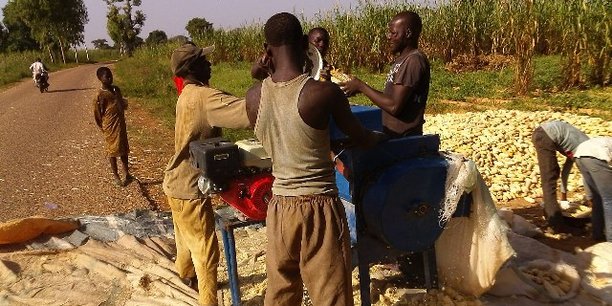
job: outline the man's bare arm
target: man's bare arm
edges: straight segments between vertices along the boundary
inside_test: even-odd
[[[391,115],[396,116],[401,113],[401,112],[405,106],[404,103],[406,97],[412,93],[413,89],[412,87],[396,84],[392,85],[392,92],[390,96],[386,95],[382,92],[375,89],[354,76],[351,80],[339,84],[343,91],[349,96],[353,95],[360,92],[367,96],[371,101],[383,110]]]
[[[349,103],[347,98],[338,86],[330,82],[321,82],[310,80],[305,85],[300,96],[299,111],[302,120],[311,127],[317,129],[323,129],[327,128],[330,119],[333,119],[340,130],[349,137],[352,143],[363,146],[371,146],[378,142],[380,137],[372,132],[364,128],[351,111]]]
[[[248,90],[245,98],[246,100],[246,107],[247,115],[251,124],[251,127],[254,127],[257,119],[259,107],[261,96],[261,83],[256,83]]]

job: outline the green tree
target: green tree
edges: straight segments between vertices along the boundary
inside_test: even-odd
[[[79,45],[84,42],[84,26],[88,21],[87,9],[84,4],[83,0],[13,0],[19,12],[18,15],[24,23],[30,27],[32,35],[41,46],[45,46],[50,49],[52,44],[56,43],[60,47],[63,62],[65,63],[65,54],[64,50],[69,47]]]
[[[189,20],[185,28],[189,34],[192,40],[202,40],[205,36],[213,31],[213,24],[209,22],[206,19],[197,17]]]
[[[161,44],[167,42],[168,38],[166,33],[164,31],[160,30],[155,30],[151,32],[150,32],[148,36],[145,41],[147,45],[156,45]]]
[[[2,9],[4,17],[3,22],[7,32],[7,36],[3,47],[5,51],[12,52],[17,52],[29,50],[34,50],[39,48],[39,44],[32,37],[30,28],[22,21],[15,1],[9,1],[6,6]]]
[[[8,32],[5,27],[1,22],[0,25],[0,52],[4,51],[6,48],[6,44],[8,36]]]
[[[107,30],[109,35],[116,45],[120,47],[122,53],[125,52],[129,57],[142,40],[139,36],[143,25],[146,18],[146,16],[139,10],[134,11],[134,7],[141,6],[141,0],[104,0],[108,7],[107,20]]]
[[[101,49],[99,50],[105,49],[109,49],[113,48],[109,45],[107,40],[105,39],[97,39],[90,42],[94,45],[95,50],[96,49]]]
[[[134,47],[137,48],[143,46],[145,42],[141,37],[137,36],[134,42]]]

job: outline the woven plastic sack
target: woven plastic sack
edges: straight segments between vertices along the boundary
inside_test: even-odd
[[[460,171],[472,171],[469,175],[476,179],[467,179],[466,182],[473,182],[473,186],[464,186],[464,192],[471,192],[473,200],[471,213],[469,217],[460,217],[450,219],[435,246],[439,280],[444,285],[459,291],[464,294],[478,297],[487,291],[494,283],[497,272],[508,259],[515,254],[506,236],[508,228],[506,224],[498,215],[494,202],[482,177],[475,167],[466,166]]]
[[[525,296],[535,301],[544,302],[561,302],[566,301],[575,297],[579,291],[581,279],[577,271],[574,267],[563,262],[552,262],[542,259],[538,259],[526,263],[520,266],[511,266],[500,271],[495,286],[487,293],[496,296]]]

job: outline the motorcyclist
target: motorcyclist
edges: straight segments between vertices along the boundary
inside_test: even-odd
[[[36,81],[43,73],[47,73],[48,69],[47,68],[42,62],[40,58],[37,58],[35,62],[31,64],[29,68],[31,70],[34,83],[36,86]]]

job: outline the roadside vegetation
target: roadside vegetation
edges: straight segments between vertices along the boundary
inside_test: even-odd
[[[107,20],[108,34],[115,43],[115,47],[108,45],[105,39],[97,39],[92,42],[96,50],[86,50],[78,47],[84,44],[84,25],[89,21],[87,9],[83,0],[13,0],[8,2],[1,9],[3,18],[0,23],[0,86],[15,82],[30,75],[28,67],[36,58],[40,58],[51,71],[67,68],[83,63],[100,62],[118,59],[123,55],[130,55],[135,47],[145,42],[138,36],[145,19],[144,14],[135,8],[141,4],[141,0],[104,0],[108,7]]]
[[[418,11],[424,23],[421,46],[428,54],[432,63],[432,78],[427,113],[461,112],[500,108],[527,110],[547,109],[588,114],[612,120],[612,91],[609,86],[611,77],[610,55],[612,51],[611,32],[611,8],[606,1],[569,0],[564,6],[553,0],[535,1],[475,1],[454,1],[425,6],[417,6],[392,2],[383,3],[365,2],[348,11],[333,10],[321,13],[311,20],[304,20],[304,29],[322,25],[328,29],[332,38],[329,60],[337,67],[358,77],[382,90],[386,71],[392,56],[387,51],[385,33],[388,21],[399,11],[406,9]],[[202,30],[191,36],[200,45],[216,45],[216,50],[211,56],[213,67],[212,86],[242,97],[253,82],[249,74],[250,64],[263,53],[263,25],[254,24],[231,30],[215,29],[203,20]],[[179,45],[175,42],[140,49],[117,65],[117,82],[121,83],[125,93],[144,99],[149,107],[169,124],[173,123],[175,102],[177,98],[169,67],[169,59],[173,49]],[[352,103],[370,105],[370,101],[361,95],[350,99]]]
[[[107,45],[97,50],[86,50],[76,48],[84,43],[84,26],[88,21],[88,13],[83,0],[13,0],[8,2],[1,9],[3,18],[0,23],[0,87],[30,76],[29,65],[40,57],[44,64],[52,71],[72,67],[78,64],[105,61],[119,58],[119,52]]]
[[[42,58],[45,65],[49,68],[51,72],[67,68],[73,67],[79,64],[111,61],[119,58],[119,50],[109,49],[107,50],[88,50],[90,51],[80,50],[76,53],[73,51],[66,54],[66,63],[54,62],[49,62],[45,61],[44,53],[33,51],[13,52],[0,54],[0,87],[16,82],[32,75],[29,66],[38,58]]]

